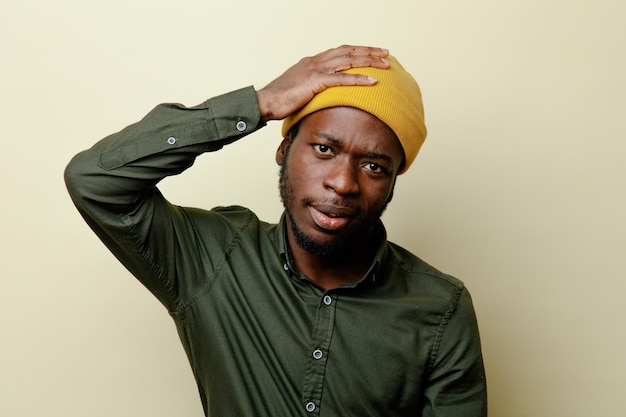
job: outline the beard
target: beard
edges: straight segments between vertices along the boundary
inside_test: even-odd
[[[319,256],[336,256],[345,253],[352,243],[352,239],[338,240],[330,242],[319,242],[304,233],[297,225],[287,211],[288,216],[291,228],[294,234],[296,242],[302,249],[311,254]]]
[[[338,239],[328,242],[321,242],[303,232],[294,220],[291,210],[297,202],[295,200],[293,187],[290,183],[287,171],[287,156],[286,154],[283,163],[280,169],[279,180],[279,187],[280,197],[289,221],[297,245],[308,253],[319,256],[336,256],[345,253],[351,248],[358,244],[362,244],[367,237],[363,235],[370,231],[371,227],[365,228],[364,233],[355,233],[346,238]],[[389,202],[388,200],[384,205],[371,219],[370,226],[381,217]],[[360,221],[364,221],[366,216],[360,207],[354,207],[355,211],[355,220]],[[310,199],[306,198],[301,201],[302,206],[307,206],[311,203]],[[331,203],[346,206],[342,202],[332,201]]]

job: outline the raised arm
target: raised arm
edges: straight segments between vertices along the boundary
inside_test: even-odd
[[[340,85],[373,85],[377,81],[363,75],[338,72],[346,68],[371,66],[386,68],[389,64],[384,58],[388,53],[385,49],[345,45],[301,60],[265,87],[258,91],[247,88],[208,100],[200,105],[189,108],[176,104],[163,104],[158,106],[140,121],[102,140],[89,149],[77,155],[69,164],[66,173],[66,180],[69,191],[79,208],[93,201],[119,208],[133,205],[143,196],[143,192],[157,184],[162,178],[179,173],[191,166],[197,156],[204,152],[217,150],[263,126],[265,121],[282,119],[306,104],[313,96],[329,87]]]
[[[342,46],[302,60],[258,92],[249,87],[210,99],[200,105],[190,108],[176,104],[163,104],[156,107],[140,121],[104,139],[74,157],[67,166],[65,176],[67,187],[74,203],[88,224],[119,260],[172,311],[179,302],[177,264],[196,265],[198,275],[205,275],[212,264],[199,264],[194,255],[195,227],[190,222],[189,213],[165,200],[156,187],[159,181],[168,176],[178,174],[190,167],[200,154],[216,150],[251,133],[265,125],[265,121],[283,118],[301,107],[317,93],[334,85],[372,85],[376,81],[364,76],[336,73],[342,69],[360,66],[388,67],[388,63],[383,59],[388,51],[377,48]],[[208,191],[211,179],[207,179]]]
[[[177,271],[180,264],[198,267],[195,275],[206,275],[212,265],[199,263],[199,249],[185,243],[194,241],[193,227],[183,209],[169,203],[157,189],[157,183],[166,176],[178,174],[192,165],[196,157],[204,152],[213,151],[252,132],[262,126],[254,89],[250,87],[205,101],[199,106],[189,108],[174,104],[159,105],[140,121],[104,139],[74,157],[67,166],[65,173],[66,184],[72,200],[87,223],[114,255],[172,312],[180,302],[180,283]],[[214,179],[207,179],[207,190],[211,183]]]

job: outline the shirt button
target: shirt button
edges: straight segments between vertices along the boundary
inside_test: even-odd
[[[236,125],[236,129],[241,132],[245,131],[247,127],[247,125],[244,121],[240,120],[241,121],[238,121]]]
[[[321,359],[323,356],[323,352],[319,349],[318,349],[313,352],[313,358],[317,360]]]
[[[170,137],[167,139],[167,143],[170,145],[174,145],[176,142],[177,141],[175,137]]]
[[[332,304],[332,299],[329,295],[325,295],[323,299],[324,304],[328,306]]]
[[[285,271],[289,271],[289,266],[286,262],[284,265],[283,263],[283,267]]]
[[[307,412],[311,412],[315,411],[316,407],[314,403],[312,402],[308,402],[305,406]]]

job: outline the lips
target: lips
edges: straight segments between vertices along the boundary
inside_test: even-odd
[[[313,205],[308,206],[312,219],[319,228],[328,231],[337,231],[345,227],[355,215],[356,213],[354,209],[347,207],[340,207],[332,205]]]

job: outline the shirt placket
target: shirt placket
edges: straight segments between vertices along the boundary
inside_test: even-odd
[[[326,368],[330,345],[335,325],[335,311],[337,300],[336,295],[324,293],[319,301],[313,335],[309,349],[303,394],[303,405],[306,411],[310,415],[319,415],[323,388],[326,377]]]

